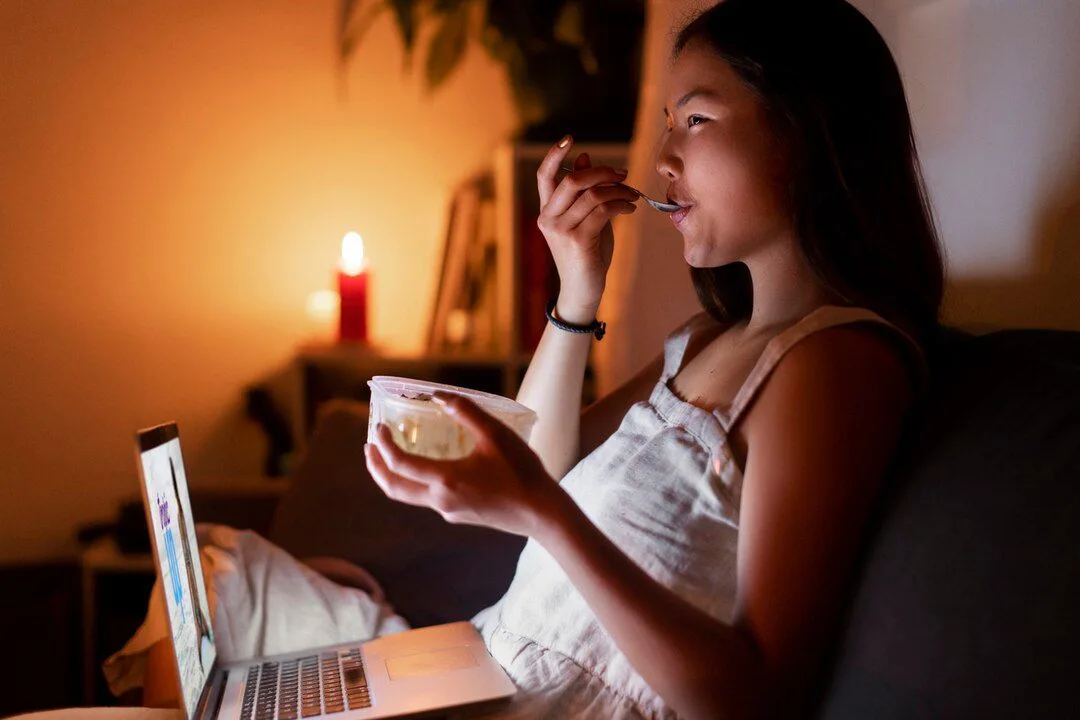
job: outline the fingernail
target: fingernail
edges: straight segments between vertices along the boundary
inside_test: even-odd
[[[628,175],[628,169],[624,168],[616,169],[616,173],[621,176],[625,176]]]
[[[558,148],[564,148],[569,145],[572,140],[572,136],[568,134],[561,139],[558,144]]]

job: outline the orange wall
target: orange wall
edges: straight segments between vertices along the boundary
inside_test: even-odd
[[[303,312],[308,293],[329,286],[342,234],[352,228],[364,235],[373,271],[371,330],[376,342],[400,351],[420,350],[425,336],[450,188],[512,131],[515,120],[501,71],[477,50],[439,95],[425,96],[418,78],[403,75],[400,43],[385,16],[357,55],[343,84],[336,76],[333,39],[336,1],[190,0],[179,2],[44,3],[11,1],[0,5],[0,470],[0,562],[67,553],[77,524],[111,517],[119,500],[136,492],[131,440],[133,429],[169,419],[179,420],[192,478],[258,475],[263,447],[260,432],[242,418],[239,400],[242,388],[285,365],[297,345],[322,331]]]

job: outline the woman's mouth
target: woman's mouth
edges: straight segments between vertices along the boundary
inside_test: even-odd
[[[675,211],[670,214],[672,220],[676,227],[680,226],[684,221],[688,213],[692,210],[693,206],[691,205],[684,205],[680,207],[680,209]]]

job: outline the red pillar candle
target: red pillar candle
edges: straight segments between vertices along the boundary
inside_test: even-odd
[[[338,288],[340,299],[339,326],[339,341],[367,343],[367,312],[368,270],[364,261],[364,251],[362,237],[357,232],[348,232],[343,239],[340,268],[337,274]]]

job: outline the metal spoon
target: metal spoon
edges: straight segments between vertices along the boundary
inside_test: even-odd
[[[639,190],[623,183],[611,183],[629,190],[637,195],[658,211],[666,213],[671,213],[679,210],[681,206],[676,204],[658,201],[651,198],[646,195]],[[560,169],[566,172],[574,172],[573,168],[566,166],[560,166]]]

